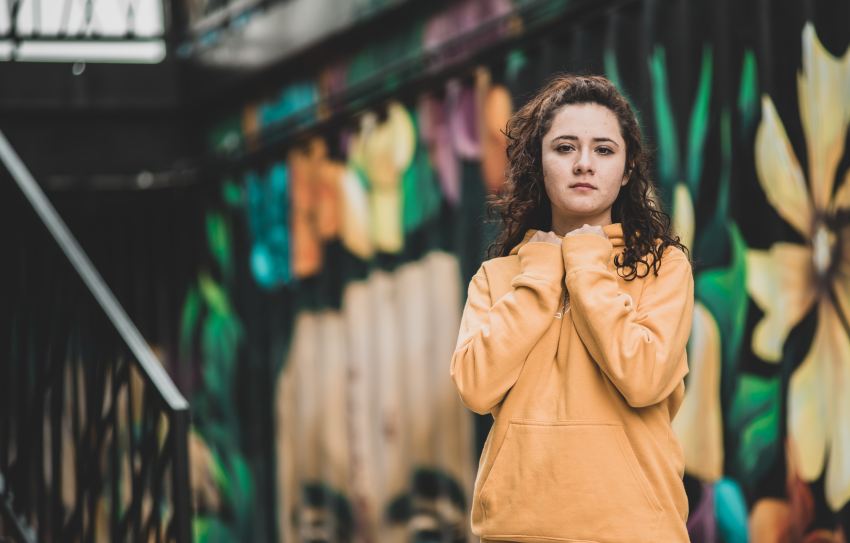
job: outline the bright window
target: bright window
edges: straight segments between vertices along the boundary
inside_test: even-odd
[[[138,62],[153,63],[161,61],[165,57],[164,30],[162,0],[17,0],[0,0],[0,60],[35,61]],[[11,13],[14,6],[16,13]]]

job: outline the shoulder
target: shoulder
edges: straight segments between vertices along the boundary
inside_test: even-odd
[[[691,261],[687,253],[680,248],[674,245],[668,245],[664,247],[660,254],[656,253],[662,244],[662,239],[656,239],[655,251],[647,251],[642,257],[635,259],[634,264],[636,268],[636,275],[635,279],[641,279],[646,280],[656,276],[656,271],[661,274],[663,268],[667,268],[692,269]],[[625,258],[624,248],[621,246],[616,248],[615,259],[618,266],[623,266],[625,262],[616,260]],[[625,270],[630,271],[627,265]]]
[[[663,249],[661,256],[661,262],[677,261],[681,263],[685,263],[691,265],[689,257],[680,247],[673,245],[668,245]]]
[[[662,252],[660,262],[662,266],[665,265],[679,269],[686,270],[687,272],[692,274],[692,263],[688,253],[680,247],[673,245],[667,245]]]
[[[492,258],[487,260],[482,263],[470,282],[470,289],[475,289],[479,291],[486,291],[493,297],[497,298],[506,291],[510,289],[511,280],[519,273],[520,269],[519,259],[517,255],[509,255]]]
[[[677,246],[670,245],[664,248],[662,252],[657,270],[657,275],[651,272],[650,275],[654,280],[653,282],[671,282],[680,283],[693,281],[693,270],[691,261],[687,253]]]
[[[666,245],[658,256],[653,252],[648,252],[639,260],[635,264],[637,268],[637,278],[643,283],[654,283],[660,280],[663,281],[674,276],[678,277],[687,274],[692,276],[692,265],[688,254],[679,247],[672,245]],[[656,249],[660,248],[661,240],[657,240]]]
[[[671,262],[684,263],[691,264],[688,254],[685,250],[675,245],[668,244],[662,248],[664,241],[660,238],[656,238],[653,250],[646,252],[642,258],[646,265],[651,266],[655,263],[657,257],[659,265]]]
[[[515,254],[511,255],[495,257],[484,261],[479,268],[478,273],[484,274],[486,276],[499,274],[509,272],[519,267],[519,257]]]

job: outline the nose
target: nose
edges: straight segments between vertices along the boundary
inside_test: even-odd
[[[589,148],[585,148],[577,155],[574,167],[574,174],[592,174],[593,170],[591,152]]]

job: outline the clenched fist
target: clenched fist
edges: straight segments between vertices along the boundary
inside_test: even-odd
[[[528,242],[541,242],[550,243],[556,245],[561,245],[561,239],[559,236],[552,232],[537,231]]]
[[[565,237],[568,236],[583,234],[594,234],[604,238],[608,238],[601,226],[592,226],[585,223],[583,226],[577,229],[571,231],[566,234]]]

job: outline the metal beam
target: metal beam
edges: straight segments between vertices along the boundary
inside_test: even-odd
[[[13,177],[39,217],[45,225],[137,360],[141,369],[167,405],[174,411],[187,411],[190,405],[174,384],[164,368],[90,260],[33,177],[9,143],[5,136],[0,131],[0,159]]]

